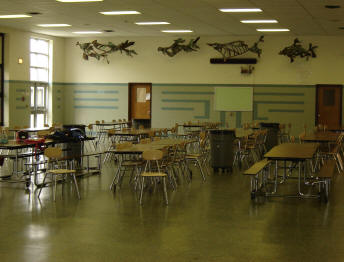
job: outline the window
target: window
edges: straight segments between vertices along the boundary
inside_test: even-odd
[[[31,91],[31,108],[30,127],[43,127],[47,123],[48,111],[48,84],[51,80],[49,76],[50,76],[49,68],[50,62],[50,45],[49,40],[38,39],[36,38],[31,38],[30,43],[30,69]]]

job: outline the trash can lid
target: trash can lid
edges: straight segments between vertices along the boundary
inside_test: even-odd
[[[269,123],[261,122],[260,125],[262,127],[267,127],[278,128],[280,124],[278,123]]]
[[[212,129],[211,131],[210,129],[210,134],[215,135],[224,135],[231,134],[235,135],[235,131],[232,129]]]

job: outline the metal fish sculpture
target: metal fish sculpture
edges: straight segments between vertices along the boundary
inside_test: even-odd
[[[200,38],[200,37],[195,38],[197,39],[191,39],[188,44],[182,44],[185,43],[185,39],[180,38],[176,39],[172,45],[168,47],[158,47],[158,49],[157,50],[161,52],[165,55],[172,57],[179,53],[179,52],[183,51],[187,52],[198,51],[199,47],[197,44],[197,43]]]
[[[218,43],[208,43],[208,45],[212,47],[221,54],[223,58],[225,61],[233,57],[235,57],[241,55],[250,51],[250,52],[255,53],[256,53],[259,58],[262,53],[262,49],[259,48],[259,44],[260,42],[264,42],[264,36],[261,36],[258,41],[254,43],[252,47],[249,47],[245,42],[240,40],[222,44]]]
[[[318,46],[313,46],[310,42],[309,47],[307,51],[303,46],[302,48],[301,42],[296,38],[295,40],[294,38],[294,43],[290,46],[285,47],[284,49],[279,52],[279,55],[284,55],[288,57],[289,57],[291,63],[294,62],[294,59],[299,56],[299,57],[304,58],[308,61],[309,57],[315,58],[316,56],[315,51],[314,51],[317,47]]]
[[[137,55],[136,51],[127,48],[135,44],[135,42],[130,42],[127,40],[117,45],[113,44],[112,42],[108,42],[108,44],[102,44],[97,42],[99,41],[95,40],[89,43],[81,43],[77,42],[76,45],[80,47],[83,51],[83,59],[88,60],[90,56],[99,60],[102,58],[106,60],[109,65],[108,55],[113,52],[120,51],[120,53],[124,53],[129,56],[133,57],[133,54]]]

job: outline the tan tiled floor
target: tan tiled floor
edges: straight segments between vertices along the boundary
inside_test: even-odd
[[[56,204],[52,200],[51,189],[44,189],[40,202],[35,194],[26,194],[22,185],[0,184],[0,262],[81,261],[215,261],[344,261],[344,180],[342,176],[336,177],[331,198],[328,204],[321,203],[315,199],[272,199],[252,202],[249,195],[249,178],[241,175],[237,171],[232,175],[217,174],[209,177],[207,183],[202,183],[199,174],[195,173],[192,183],[188,185],[181,185],[176,192],[169,192],[170,205],[166,208],[160,191],[145,194],[143,207],[139,206],[136,195],[125,180],[122,189],[113,194],[109,190],[113,169],[105,168],[102,175],[79,179],[82,200],[78,201],[70,187],[64,185],[64,194],[62,199],[60,185]],[[294,185],[290,189],[297,189]]]

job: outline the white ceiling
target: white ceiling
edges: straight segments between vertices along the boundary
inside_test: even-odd
[[[165,29],[190,29],[194,31],[194,35],[258,35],[255,29],[259,27],[264,28],[289,28],[291,32],[277,33],[284,35],[344,35],[344,30],[337,29],[344,26],[344,2],[337,0],[106,0],[102,2],[86,3],[63,3],[52,0],[0,0],[0,15],[25,13],[30,12],[38,12],[42,13],[31,18],[19,19],[0,19],[0,25],[50,35],[66,37],[75,37],[74,31],[112,29],[113,33],[104,33],[103,36],[165,36],[160,30]],[[256,7],[263,9],[262,13],[231,14],[218,12],[218,8],[249,8]],[[140,11],[142,15],[105,16],[97,13],[101,11],[112,11],[114,10],[133,10]],[[244,24],[240,23],[240,19],[277,19],[279,24],[264,25]],[[163,21],[170,22],[170,25],[147,26],[138,26],[133,23],[140,21]],[[67,28],[41,28],[36,25],[47,23],[65,23],[73,25]],[[343,4],[341,9],[327,9],[323,6],[328,4]]]

